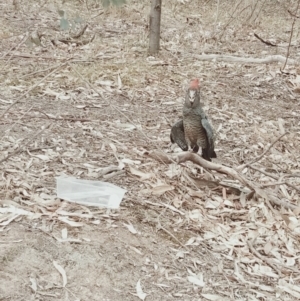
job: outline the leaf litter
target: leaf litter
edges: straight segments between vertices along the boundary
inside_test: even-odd
[[[67,292],[55,287],[59,282],[52,270],[54,266],[62,278],[60,285],[81,298],[123,300],[175,300],[194,300],[202,297],[207,300],[258,300],[264,299],[299,300],[299,199],[300,147],[299,100],[299,69],[290,65],[282,73],[278,64],[256,65],[215,61],[197,61],[196,52],[227,53],[246,56],[285,55],[286,48],[268,48],[252,36],[253,26],[267,34],[277,34],[288,42],[288,36],[282,29],[286,21],[285,11],[271,5],[259,19],[263,25],[245,23],[245,18],[234,10],[230,18],[223,12],[232,8],[220,1],[218,26],[205,26],[215,22],[215,6],[209,1],[200,7],[191,1],[164,4],[162,27],[162,49],[157,58],[146,58],[148,41],[145,32],[148,3],[136,2],[119,9],[100,10],[102,17],[90,18],[95,11],[65,3],[64,11],[75,14],[77,9],[86,13],[90,19],[89,30],[100,33],[94,42],[80,47],[59,42],[54,47],[51,40],[59,41],[54,9],[50,4],[43,9],[27,4],[28,13],[40,15],[36,25],[45,33],[41,43],[29,49],[22,41],[24,4],[13,12],[7,3],[1,5],[16,16],[19,25],[8,23],[2,26],[5,37],[0,49],[5,60],[1,60],[1,131],[2,169],[1,176],[0,227],[3,264],[0,297],[20,300],[20,295],[30,299],[31,294],[48,294],[49,298],[66,299]],[[262,190],[267,189],[285,204],[294,204],[295,209],[268,203],[268,193],[249,196],[249,188],[225,175],[199,167],[189,161],[178,165],[171,154],[180,154],[180,150],[169,143],[170,126],[180,118],[185,86],[192,77],[201,77],[203,102],[217,133],[217,162],[238,170]],[[119,211],[87,207],[64,202],[56,198],[54,178],[63,174],[94,180],[109,181],[129,190]],[[29,275],[27,283],[31,290],[27,290],[13,272],[16,268],[25,279],[30,265],[35,270],[36,276]],[[297,50],[291,47],[290,57],[299,61]],[[20,290],[8,287],[10,283],[19,283]],[[276,138],[286,133],[283,137],[268,150]],[[266,151],[260,160],[245,166]],[[258,8],[263,1],[257,1]]]

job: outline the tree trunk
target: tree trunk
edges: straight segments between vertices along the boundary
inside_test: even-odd
[[[149,41],[149,48],[148,50],[150,55],[153,55],[159,52],[160,40],[160,30],[161,14],[161,10],[162,0],[152,0],[151,2],[150,21],[149,28],[150,32]]]

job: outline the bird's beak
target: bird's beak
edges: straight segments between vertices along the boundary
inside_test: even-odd
[[[193,104],[195,99],[195,91],[191,91],[193,90],[189,91],[189,100],[191,104]]]

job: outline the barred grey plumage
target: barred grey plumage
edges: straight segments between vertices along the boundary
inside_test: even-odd
[[[183,125],[185,137],[186,142],[188,146],[192,148],[194,152],[198,152],[200,146],[202,149],[202,157],[207,160],[211,162],[211,158],[216,158],[216,154],[214,150],[214,134],[213,129],[210,124],[200,104],[200,95],[199,80],[197,79],[191,82],[186,94],[185,102],[183,108]]]

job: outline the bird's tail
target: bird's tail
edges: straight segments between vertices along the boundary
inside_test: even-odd
[[[211,158],[217,158],[217,156],[214,150],[207,148],[203,149],[202,150],[202,156],[205,160],[210,161],[211,161]]]

